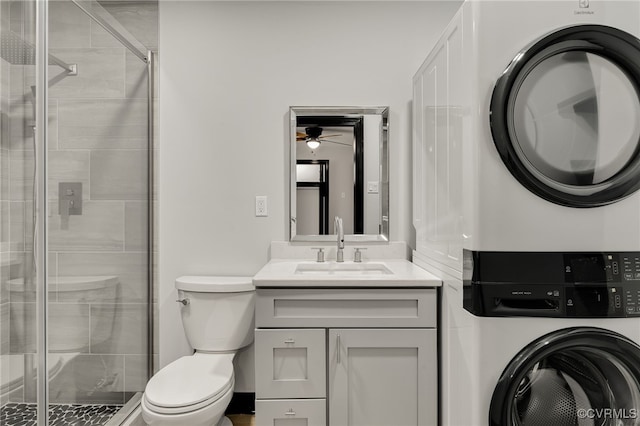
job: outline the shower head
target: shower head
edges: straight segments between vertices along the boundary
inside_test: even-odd
[[[35,65],[36,50],[34,46],[12,31],[0,31],[0,57],[6,61],[13,65]],[[53,55],[49,54],[48,65],[56,65],[61,67],[70,75],[77,75],[77,66],[74,64],[67,64]]]
[[[13,65],[35,65],[35,48],[12,31],[2,31],[0,34],[0,57],[6,61]]]

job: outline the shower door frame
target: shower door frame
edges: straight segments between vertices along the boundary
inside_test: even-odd
[[[48,301],[47,276],[48,230],[47,224],[48,210],[48,194],[47,185],[48,169],[48,52],[48,0],[34,0],[36,4],[36,52],[35,65],[36,71],[35,124],[35,153],[34,200],[35,222],[33,255],[35,260],[36,302],[36,336],[37,376],[36,387],[37,421],[39,425],[48,426],[49,389],[48,382]]]
[[[49,0],[34,0],[36,5],[36,20],[35,83],[36,87],[35,108],[35,164],[36,172],[34,189],[36,193],[34,198],[35,220],[36,226],[33,252],[35,259],[36,302],[37,404],[37,421],[39,426],[49,426],[48,412],[49,408],[48,356],[48,276],[47,272],[48,240],[48,93],[49,77],[48,73],[49,51]],[[147,184],[147,293],[147,369],[148,379],[154,372],[153,358],[154,346],[153,319],[154,245],[154,190],[154,121],[154,81],[155,53],[150,50],[142,50],[136,47],[136,43],[143,46],[114,19],[110,21],[93,13],[92,9],[97,3],[92,0],[69,0],[113,36],[126,48],[146,64],[148,86],[147,97],[147,159],[148,163]]]

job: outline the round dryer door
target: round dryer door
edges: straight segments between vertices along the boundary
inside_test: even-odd
[[[519,353],[506,368],[499,380],[491,400],[489,426],[629,426],[640,425],[640,346],[620,334],[600,328],[580,327],[555,331],[533,342]]]
[[[570,207],[593,207],[605,205],[622,199],[640,188],[640,40],[628,33],[611,27],[596,25],[582,25],[565,28],[544,37],[519,53],[498,80],[493,92],[490,108],[490,124],[494,142],[503,161],[514,177],[533,193],[551,202]]]

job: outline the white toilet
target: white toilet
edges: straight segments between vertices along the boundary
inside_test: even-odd
[[[237,350],[248,345],[253,341],[255,292],[251,277],[215,277],[185,276],[177,279],[175,285],[178,291],[183,326],[189,343],[195,350],[194,355],[181,357],[163,368],[148,381],[141,403],[142,415],[145,422],[152,426],[158,425],[203,426],[208,425],[231,426],[231,422],[223,416],[233,394],[234,382],[233,359]]]

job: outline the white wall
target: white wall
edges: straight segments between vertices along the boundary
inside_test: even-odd
[[[268,260],[269,242],[287,237],[288,201],[285,196],[288,168],[284,163],[288,144],[288,106],[390,105],[390,238],[412,242],[411,213],[411,142],[410,103],[412,96],[412,77],[460,3],[456,1],[436,2],[248,2],[160,1],[160,60],[159,261],[160,366],[190,352],[182,331],[173,283],[176,277],[185,274],[215,274],[254,275]],[[254,195],[268,195],[269,217],[254,218]]]

